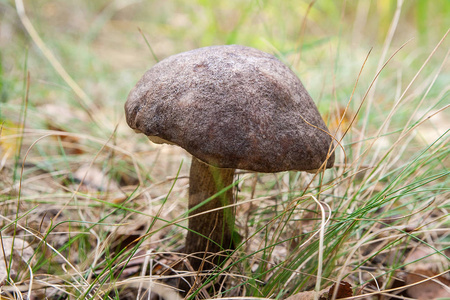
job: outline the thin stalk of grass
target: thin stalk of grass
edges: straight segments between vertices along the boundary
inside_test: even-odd
[[[396,112],[406,93],[410,88],[424,68],[427,65],[431,58],[450,32],[450,28],[434,49],[430,54],[421,67],[417,72],[413,78],[405,89],[400,96],[395,102],[393,107],[390,111],[389,114],[381,125],[376,135],[377,139],[381,134],[381,133],[385,133],[394,114]],[[376,159],[378,159],[378,154],[381,150],[380,145],[376,150],[372,158],[370,165],[374,164]]]
[[[78,286],[83,286],[83,282],[86,286],[87,282],[83,280],[84,278],[82,275],[72,263],[60,252],[51,245],[45,241],[46,236],[42,237],[41,236],[34,233],[34,232],[19,224],[16,225],[22,230],[30,234],[44,244],[60,257],[73,271],[74,272],[73,274],[77,275],[75,279],[75,277],[71,276],[71,278],[75,280],[77,284],[75,285]],[[8,218],[1,215],[0,214],[0,218],[5,219],[3,220],[7,221],[13,225],[14,221],[9,219]],[[78,283],[76,278],[79,278],[82,281]]]
[[[123,254],[128,250],[128,246],[125,247],[118,252],[108,264],[93,281],[87,291],[83,295],[85,298],[92,289],[97,282],[102,286],[105,284],[108,279],[112,281],[118,280],[116,279],[108,277],[113,274],[113,271],[117,266],[112,265],[115,264],[125,262],[122,269],[120,269],[117,275],[117,278],[122,274],[130,260],[137,251],[145,239],[147,237],[151,235],[151,230],[156,221],[160,217],[156,216],[153,216],[153,221],[147,230],[146,234],[145,234],[137,239],[128,256]],[[176,181],[175,179],[168,193],[162,206],[167,200],[174,186],[175,186]],[[180,173],[182,164],[181,164],[178,170],[177,176]],[[170,226],[173,223],[169,223]]]
[[[218,276],[225,272],[232,267],[237,265],[242,262],[246,261],[249,257],[256,254],[260,252],[264,252],[267,250],[269,250],[275,246],[271,244],[267,246],[260,248],[259,246],[260,250],[242,258],[237,261],[232,263],[225,268],[220,270],[215,274],[204,282],[202,287],[206,286],[207,285]],[[252,237],[251,235],[246,241],[237,246],[233,253],[235,253],[239,251],[245,244],[249,242]],[[262,227],[257,230],[253,236],[256,236],[257,233],[263,231],[268,225]],[[254,276],[251,278],[255,279],[260,277],[264,275],[266,273],[263,273],[258,276]],[[283,214],[279,215],[278,215],[274,218],[282,218]],[[286,241],[279,241],[276,243],[281,244],[285,242]],[[193,297],[197,294],[195,293],[190,297]],[[231,206],[239,205],[235,203]],[[274,219],[269,222],[273,222],[276,220]],[[257,200],[259,199],[254,199]]]
[[[141,28],[138,27],[138,29],[145,42],[151,53],[154,60],[155,60],[158,64],[159,60],[155,53],[148,40],[143,32]]]
[[[85,43],[90,43],[95,40],[98,36],[101,30],[109,20],[111,20],[114,16],[116,14],[121,10],[125,9],[127,7],[137,3],[140,0],[121,1],[123,0],[114,0],[109,2],[108,2],[92,23],[92,24],[89,28],[89,30],[83,39]]]
[[[244,261],[248,261],[248,258],[258,253],[273,249],[275,245],[280,245],[294,239],[296,237],[291,237],[285,240],[276,241],[268,245],[263,247],[259,247],[259,250],[249,255],[242,258],[228,266],[228,268],[224,270],[219,271],[218,275],[230,268]],[[278,264],[271,267],[264,271],[264,268],[259,267],[263,270],[257,275],[252,276],[253,279],[258,279],[267,274],[279,269],[284,270],[289,270],[291,267],[285,267],[286,264],[289,264],[289,259],[286,260]],[[297,248],[300,249],[305,245],[309,243],[320,231],[317,231],[308,238],[302,245]],[[273,290],[269,291],[270,286],[265,286],[263,290],[260,293],[260,295],[272,295]],[[286,278],[273,278],[270,282],[286,282]],[[273,222],[277,219],[282,218],[283,214],[279,214],[270,222]],[[255,232],[253,236],[257,236],[258,231],[262,231],[268,225],[266,225]],[[240,245],[242,245],[249,242],[252,237],[251,235],[247,240]],[[240,246],[234,251],[239,251]],[[311,253],[310,258],[315,255]],[[307,194],[304,198],[305,197],[309,197]],[[285,213],[289,213],[286,210]],[[291,272],[288,273],[291,274]]]
[[[368,98],[369,94],[376,88],[375,85],[381,73],[386,67],[388,64],[401,49],[403,49],[409,41],[408,41],[398,48],[389,58],[382,66],[377,72],[370,84],[363,97],[359,110],[364,102],[366,102],[366,98]],[[351,166],[356,165],[359,160],[360,164],[368,154],[370,150],[375,142],[379,137],[380,136],[372,138],[371,137],[372,142],[361,154],[361,152],[362,143],[361,143],[356,144],[361,146],[357,150],[355,155],[356,159],[354,161],[351,165]],[[360,136],[359,142],[360,141],[364,140],[364,137]],[[370,109],[370,104],[369,107],[365,108],[369,111]],[[364,131],[362,129],[361,131],[361,136]],[[368,119],[366,115],[365,120]],[[355,117],[356,119],[356,114]]]
[[[41,51],[46,58],[54,69],[75,93],[78,97],[80,105],[97,127],[101,129],[105,128],[103,125],[104,120],[100,121],[98,116],[103,115],[98,110],[89,97],[84,91],[73,79],[66,71],[40,37],[38,33],[29,19],[26,14],[25,8],[22,0],[15,0],[16,8],[19,18],[30,36],[34,42]]]
[[[19,182],[18,195],[16,207],[16,216],[13,228],[13,239],[11,245],[11,253],[13,253],[14,245],[16,236],[20,210],[20,198],[22,190],[22,180],[24,168],[24,163],[22,165]],[[27,71],[26,81],[24,82],[25,86],[25,92],[23,100],[23,111],[21,114],[21,119],[22,133],[25,126],[25,122],[27,113],[29,94],[30,80],[30,73]],[[16,173],[19,158],[21,154],[21,150],[22,146],[23,138],[20,138],[19,138],[16,144],[18,147],[17,153],[15,157],[15,161],[13,177],[13,183],[16,178]],[[13,255],[10,255],[9,259],[9,263],[5,263],[7,276],[5,281],[13,282],[10,276],[13,258]],[[4,256],[4,257],[6,261],[6,256]],[[21,137],[24,135],[20,134]]]
[[[19,165],[19,160],[20,160],[23,143],[23,136],[25,128],[27,116],[29,100],[30,78],[30,73],[28,70],[28,53],[27,51],[24,66],[24,77],[25,79],[23,83],[23,91],[24,93],[22,99],[21,111],[19,117],[19,122],[18,135],[16,141],[16,147],[17,151],[16,151],[14,160],[15,160],[14,164],[13,177],[13,185],[17,179],[17,168]]]
[[[135,154],[132,153],[126,150],[121,147],[114,145],[110,143],[111,137],[107,140],[100,139],[88,134],[74,133],[58,131],[48,130],[24,129],[24,134],[11,135],[7,138],[14,139],[22,137],[20,136],[28,137],[32,137],[37,136],[35,143],[48,137],[70,137],[83,139],[97,143],[102,145],[102,148],[107,147],[124,155],[132,159],[132,164],[136,173],[136,175],[141,185],[143,185],[144,182]],[[10,191],[15,186],[2,190],[0,193],[6,193]]]
[[[323,264],[324,245],[324,241],[325,227],[327,223],[325,210],[323,209],[324,204],[320,203],[315,197],[311,195],[311,198],[316,202],[319,207],[321,211],[321,220],[319,234],[319,244],[318,259],[317,263],[318,269],[317,273],[315,289],[317,293],[315,294],[314,295],[314,299],[317,300],[318,298],[318,293],[321,289],[322,272]],[[331,208],[327,205],[329,212],[331,212]],[[331,219],[331,213],[329,217],[328,218],[328,222],[330,217]]]
[[[419,103],[417,104],[415,109],[408,121],[406,123],[404,129],[404,131],[409,127],[411,122],[428,95],[430,91],[434,85],[438,77],[441,73],[444,67],[445,66],[450,53],[450,49],[446,54],[439,68],[437,69],[435,74],[426,91],[422,97]],[[445,36],[447,36],[448,32],[447,32]],[[402,134],[404,133],[403,131]]]
[[[309,4],[306,10],[305,14],[302,19],[302,23],[300,27],[300,32],[297,39],[295,49],[301,49],[303,42],[304,33],[306,26],[307,18],[312,8],[317,0],[312,0]],[[297,51],[297,52],[294,58],[292,65],[298,67],[298,63],[300,62],[301,56],[301,51]]]
[[[22,170],[19,183],[19,192],[18,199],[20,199],[21,184],[23,179],[23,175],[24,165],[31,150],[38,142],[46,138],[51,135],[46,135],[39,138],[31,144],[24,157],[23,162]],[[74,198],[76,198],[77,191],[74,191],[76,192],[72,194],[71,200],[70,198],[69,202]],[[90,293],[90,288],[85,294],[84,292],[84,297],[87,297]],[[50,228],[46,229],[47,233],[50,232]],[[103,146],[101,150],[98,152],[96,156],[100,153],[104,146]],[[81,184],[80,182],[80,184],[77,189],[77,190],[80,188]],[[45,238],[40,241],[45,241]],[[48,243],[44,243],[48,246],[49,246]],[[19,209],[17,209],[17,214],[19,211]],[[65,207],[68,203],[68,201],[65,205]],[[15,230],[14,232],[14,238],[15,236]],[[56,251],[56,249],[52,248],[52,249]],[[17,222],[14,223],[17,224]],[[87,283],[87,281],[84,282]],[[12,260],[12,255],[11,258]]]
[[[399,22],[400,15],[402,10],[403,0],[397,0],[397,6],[388,31],[383,47],[382,53],[380,57],[377,69],[379,73],[384,68],[385,64],[383,64],[387,55],[388,50],[390,46],[397,27]],[[373,85],[373,89],[371,89],[368,95],[367,107],[366,114],[364,118],[364,122],[361,130],[361,134],[364,134],[368,125],[369,113],[373,104],[374,95],[377,87],[378,79],[378,75],[374,80]]]

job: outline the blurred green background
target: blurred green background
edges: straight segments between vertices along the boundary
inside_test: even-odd
[[[139,29],[143,32],[158,59],[195,48],[220,44],[241,44],[258,48],[278,56],[296,71],[322,110],[328,112],[331,99],[345,104],[349,99],[360,68],[369,50],[373,49],[361,78],[360,88],[355,93],[361,98],[375,74],[383,53],[383,46],[393,23],[395,27],[385,60],[405,42],[409,42],[383,73],[385,80],[378,96],[383,98],[393,91],[399,68],[411,65],[417,70],[450,26],[450,1],[413,0],[401,2],[389,0],[367,1],[333,1],[329,0],[307,1],[234,0],[220,1],[132,1],[46,1],[25,1],[25,11],[40,37],[64,68],[87,94],[90,107],[94,106],[104,112],[109,120],[109,129],[122,118],[121,108],[128,92],[141,75],[156,62]],[[75,96],[33,42],[19,20],[13,0],[0,0],[0,54],[1,104],[20,105],[23,92],[24,70],[30,71],[30,107],[36,107],[44,103],[64,103],[82,110]],[[433,68],[442,61],[449,44],[447,39],[426,68]],[[407,70],[401,73],[402,81],[406,83],[416,74]],[[394,20],[395,12],[401,3],[398,21]],[[0,114],[5,119],[7,110],[3,108]],[[39,115],[32,119],[38,123]]]

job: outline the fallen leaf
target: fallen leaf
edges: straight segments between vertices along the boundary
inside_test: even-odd
[[[406,291],[407,295],[412,298],[422,300],[428,300],[440,298],[446,298],[450,297],[450,280],[446,279],[442,275],[426,281],[424,282],[420,282],[425,279],[433,277],[437,275],[433,271],[429,270],[418,269],[414,272],[410,272],[406,277],[405,282],[407,286],[410,285]]]
[[[80,155],[84,153],[85,152],[80,144],[80,139],[78,136],[69,134],[69,133],[61,128],[55,126],[49,125],[48,126],[49,130],[61,132],[61,135],[55,135],[54,137],[55,139],[59,139],[66,155]]]
[[[342,280],[339,284],[335,298],[333,298],[333,295],[335,291],[336,287],[336,283],[329,289],[328,293],[328,297],[326,300],[336,299],[340,299],[349,297],[353,296],[353,293],[351,285],[347,282],[343,281]]]
[[[88,192],[107,191],[111,192],[112,191],[116,191],[119,189],[117,183],[109,178],[102,170],[95,166],[83,165],[73,174],[75,180],[82,183],[83,187],[85,187]]]
[[[317,295],[319,296],[326,293],[326,290],[323,290],[318,293],[314,291],[307,291],[298,293],[287,298],[285,299],[288,300],[313,300],[315,295]]]
[[[19,143],[18,142],[21,137],[21,133],[23,128],[23,126],[6,119],[0,119],[0,160],[5,161],[9,158],[13,157],[18,150]]]
[[[10,276],[15,275],[24,267],[23,263],[27,263],[34,256],[34,251],[27,242],[17,237],[0,237],[0,286],[7,279],[8,275],[8,270]],[[11,265],[8,264],[11,262]]]
[[[442,255],[437,252],[433,249],[429,247],[425,246],[418,246],[411,251],[407,256],[404,261],[406,271],[415,272],[415,270],[430,270],[437,274],[449,269],[450,267],[448,260]]]
[[[347,130],[351,123],[353,118],[354,113],[350,111],[350,110],[343,106],[338,106],[334,111],[330,112],[327,114],[325,114],[324,119],[328,121],[328,127],[332,133],[337,131],[338,129],[341,135],[343,133]]]
[[[324,289],[318,292],[314,291],[310,291],[300,292],[285,299],[287,300],[311,300],[315,299],[315,295],[320,300],[329,300],[333,299],[333,295],[336,284],[334,284],[329,288]],[[345,298],[353,296],[353,292],[351,286],[348,282],[342,281],[339,284],[339,286],[336,297],[334,299],[338,299]]]
[[[419,141],[424,142],[427,144],[430,144],[434,142],[442,136],[443,136],[450,126],[450,121],[448,117],[444,111],[439,112],[438,110],[433,110],[425,114],[425,112],[421,112],[422,118],[415,117],[416,121],[425,120],[427,121],[421,124],[416,128],[417,134],[418,132]]]

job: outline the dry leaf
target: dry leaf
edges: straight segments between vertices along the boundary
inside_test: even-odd
[[[314,291],[307,291],[298,293],[287,298],[285,299],[288,300],[313,300],[315,295],[318,294],[318,296],[319,296],[326,293],[326,290],[323,290],[318,293]]]
[[[109,178],[102,170],[95,166],[83,165],[73,174],[75,180],[82,183],[85,188],[87,188],[87,192],[108,191],[116,191],[119,189],[117,183]]]
[[[349,110],[346,111],[346,107],[342,106],[337,107],[335,111],[329,112],[330,113],[324,115],[324,119],[328,122],[328,126],[330,130],[330,132],[335,133],[338,128],[341,134],[349,127],[354,116],[353,112]]]
[[[57,131],[61,132],[61,135],[55,135],[54,138],[60,140],[66,154],[71,155],[79,155],[84,153],[85,151],[83,147],[80,143],[80,139],[79,135],[71,134],[63,128],[71,128],[74,126],[69,126],[69,124],[87,121],[85,115],[79,111],[72,108],[64,104],[59,103],[57,104],[50,104],[52,103],[39,106],[39,110],[41,111],[43,116],[46,120],[48,129],[53,131]],[[72,132],[72,129],[68,130]]]
[[[81,146],[80,143],[80,138],[74,135],[70,135],[67,131],[63,130],[62,128],[51,125],[48,125],[49,130],[62,132],[61,133],[61,135],[54,136],[55,139],[59,139],[61,142],[61,144],[64,149],[65,154],[70,155],[80,155],[84,153],[85,152]]]
[[[442,276],[437,277],[418,284],[414,284],[416,283],[437,275],[430,270],[417,269],[413,274],[413,272],[409,273],[406,277],[406,285],[413,285],[408,287],[406,291],[407,295],[415,299],[424,300],[428,300],[440,298],[450,297],[450,281]]]
[[[430,247],[424,246],[418,246],[410,252],[403,262],[406,264],[405,270],[413,272],[418,269],[426,270],[430,270],[437,274],[449,269],[450,267],[448,260],[442,255],[438,253]]]
[[[0,284],[4,282],[8,275],[8,270],[11,277],[15,275],[24,267],[23,263],[27,263],[33,257],[34,251],[27,242],[17,237],[2,237],[0,240]],[[11,265],[8,264],[11,262]]]
[[[336,284],[334,284],[328,289],[324,289],[319,292],[311,291],[307,291],[298,293],[287,298],[286,300],[313,300],[317,294],[318,300],[331,300],[333,296],[334,290],[336,288]],[[353,292],[351,286],[348,282],[343,281],[340,282],[336,297],[333,299],[338,299],[345,298],[353,296]]]
[[[0,119],[0,161],[5,161],[9,158],[14,157],[14,155],[18,150],[19,143],[18,143],[22,130],[22,125],[13,122],[9,120]]]
[[[411,285],[413,286],[407,287],[406,294],[415,299],[434,299],[442,297],[450,297],[450,281],[443,276],[441,276],[418,284],[414,284],[428,278],[433,277],[449,269],[449,265],[447,260],[433,249],[425,246],[418,246],[410,252],[404,261],[407,265],[404,269],[408,272],[404,280],[406,286]]]
[[[335,299],[340,299],[349,297],[353,296],[353,293],[351,285],[347,282],[343,281],[342,280],[339,284]],[[329,289],[328,294],[328,298],[325,300],[329,300],[333,299],[333,295],[336,288],[336,283]]]
[[[428,144],[431,144],[442,136],[443,136],[450,126],[450,121],[448,117],[444,111],[439,112],[436,110],[432,110],[425,115],[431,118],[427,119],[427,117],[421,118],[421,120],[427,120],[416,128],[419,137],[420,137],[419,141],[423,141]],[[415,119],[419,122],[419,117]],[[422,113],[424,115],[426,114],[423,111]]]
[[[67,124],[74,121],[83,122],[87,121],[86,116],[84,113],[69,106],[65,104],[58,102],[58,104],[49,103],[39,106],[39,110],[45,118],[49,123],[49,125],[55,127],[59,128],[61,126],[58,124]]]

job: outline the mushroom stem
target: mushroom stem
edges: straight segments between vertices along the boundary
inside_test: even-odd
[[[221,261],[219,252],[233,248],[232,234],[235,217],[235,209],[230,207],[213,211],[212,210],[233,204],[233,189],[230,188],[213,198],[212,197],[233,183],[235,169],[231,169],[217,168],[204,163],[194,157],[190,169],[189,206],[190,210],[199,205],[194,211],[190,211],[189,228],[186,239],[186,253],[191,254],[189,261],[194,270],[206,270],[211,269]],[[206,199],[210,199],[207,203],[203,203]],[[211,253],[214,257],[210,257],[207,253]]]

